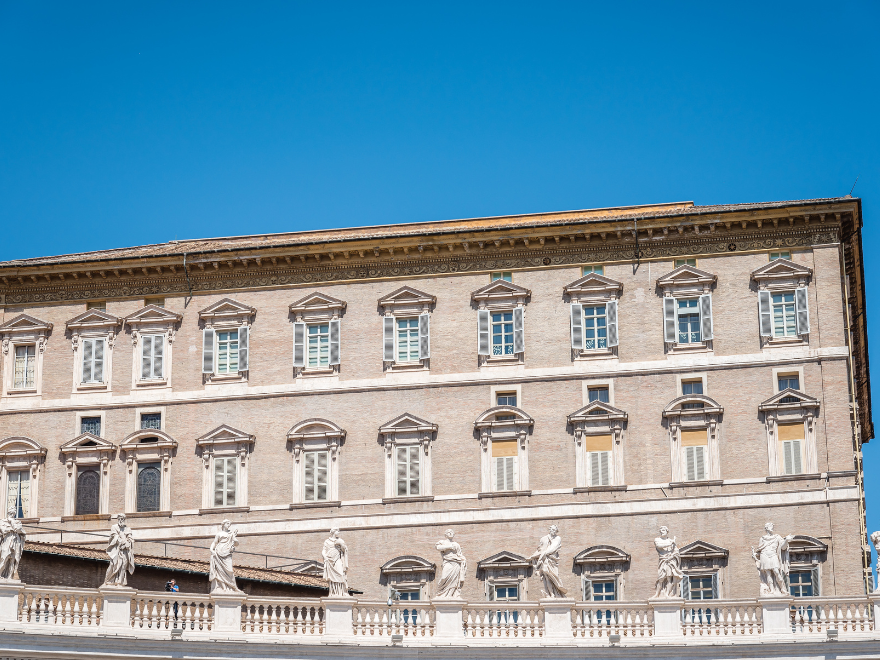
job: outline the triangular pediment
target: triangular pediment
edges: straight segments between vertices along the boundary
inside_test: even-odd
[[[524,557],[515,553],[506,551],[502,551],[478,562],[478,569],[494,568],[517,567],[527,567],[530,565],[528,560]]]
[[[787,259],[776,259],[753,271],[751,274],[752,279],[758,280],[765,279],[801,279],[811,276],[813,270],[808,267],[797,264]]]
[[[182,315],[170,311],[158,306],[150,304],[144,307],[124,319],[126,323],[133,324],[145,324],[149,323],[164,324],[172,324],[182,320]]]
[[[563,292],[568,295],[577,294],[588,294],[593,293],[597,294],[606,293],[620,292],[624,285],[620,282],[596,273],[589,273],[564,287]]]
[[[395,573],[435,572],[436,568],[435,564],[423,558],[416,556],[399,556],[385,563],[380,569],[381,572],[386,574]]]
[[[19,315],[0,325],[0,334],[6,333],[29,332],[47,332],[51,331],[53,324],[36,318],[26,314],[19,314]]]
[[[787,388],[786,389],[776,394],[760,404],[759,410],[788,406],[803,407],[819,407],[819,400],[795,389]]]
[[[378,303],[382,306],[400,304],[428,304],[436,302],[436,297],[406,285],[379,299]]]
[[[310,560],[296,565],[290,568],[290,572],[322,577],[324,569],[323,563],[315,560]]]
[[[68,441],[61,445],[60,449],[62,453],[80,451],[111,451],[116,449],[115,445],[109,441],[96,435],[86,432]]]
[[[607,545],[598,545],[583,550],[575,556],[574,560],[575,564],[590,564],[620,562],[629,562],[631,558],[629,554],[622,550],[616,547]]]
[[[688,558],[692,559],[701,558],[727,558],[729,554],[728,550],[722,547],[701,540],[697,540],[680,548],[680,553],[683,558]]]
[[[256,313],[256,309],[252,307],[229,298],[224,298],[198,312],[200,318],[225,317],[248,316]]]
[[[657,285],[661,287],[673,285],[702,284],[715,282],[717,278],[714,274],[708,272],[686,264],[678,267],[661,277],[657,281]]]
[[[517,296],[530,296],[530,290],[502,279],[497,279],[471,293],[473,298],[480,297]]]
[[[96,309],[89,309],[66,322],[67,328],[107,327],[115,326],[121,324],[121,319],[102,310]]]
[[[289,308],[291,312],[327,311],[334,310],[344,310],[347,304],[346,302],[320,292],[314,292],[291,304]]]
[[[591,402],[577,411],[568,416],[569,421],[578,421],[582,418],[601,417],[610,417],[614,419],[627,419],[627,413],[607,403],[596,400]]]
[[[437,425],[417,417],[408,413],[405,413],[383,424],[379,429],[380,433],[387,433],[397,431],[405,431],[410,430],[414,431],[421,430],[429,430],[436,431]]]
[[[197,439],[196,443],[200,445],[205,444],[218,444],[226,442],[253,441],[253,436],[235,428],[224,424]]]

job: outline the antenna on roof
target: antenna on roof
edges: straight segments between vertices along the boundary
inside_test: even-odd
[[[848,195],[845,196],[847,197],[852,197],[852,193],[858,180],[860,175],[857,175],[857,177]]]

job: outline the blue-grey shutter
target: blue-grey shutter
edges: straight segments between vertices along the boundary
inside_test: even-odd
[[[667,343],[676,343],[676,300],[671,297],[666,297],[663,299],[664,305],[664,341]]]
[[[305,347],[306,325],[304,322],[295,322],[293,325],[293,343],[294,341],[293,364],[294,367],[305,368]]]
[[[214,338],[215,334],[213,328],[207,328],[203,330],[203,359],[202,372],[210,374],[214,373]]]
[[[93,370],[93,381],[99,383],[104,383],[103,365],[104,359],[104,353],[105,339],[98,339],[94,341]]]
[[[490,314],[488,310],[478,310],[478,355],[490,355]]]
[[[795,290],[796,322],[797,335],[804,335],[809,334],[810,330],[808,304],[807,287],[800,287]]]
[[[682,579],[681,583],[682,597],[687,600],[691,599],[690,598],[690,591],[689,578],[686,574]]]
[[[164,349],[164,335],[155,335],[153,338],[153,365],[152,374],[153,378],[160,379],[164,377],[164,361],[163,357]]]
[[[513,309],[514,333],[514,353],[518,354],[524,352],[524,307],[517,307]]]
[[[242,326],[239,330],[238,335],[239,357],[238,371],[248,371],[249,338],[249,328],[246,326]]]
[[[395,357],[394,354],[394,334],[395,320],[393,316],[385,316],[383,319],[383,360],[387,362],[393,362]]]
[[[329,339],[330,343],[329,350],[329,365],[336,365],[340,364],[340,327],[341,321],[337,319],[329,321]]]
[[[94,340],[86,339],[82,343],[83,348],[82,363],[82,374],[81,383],[87,383],[92,381],[94,344]]]
[[[152,351],[153,347],[153,336],[149,335],[141,336],[142,344],[142,365],[141,378],[143,381],[152,377],[153,369]]]
[[[771,295],[769,291],[761,290],[758,293],[760,335],[763,337],[768,337],[772,336],[772,320]]]
[[[419,316],[419,359],[426,359],[430,357],[430,314],[424,313]]]
[[[811,572],[812,594],[813,597],[818,597],[822,595],[820,587],[820,577],[818,568],[814,568],[809,572]]]
[[[606,305],[607,344],[610,347],[615,347],[619,345],[618,334],[618,300],[611,300]]]
[[[711,294],[706,294],[699,297],[699,302],[701,326],[701,331],[702,341],[713,340],[713,326],[712,311]]]
[[[719,586],[718,573],[716,572],[712,574],[712,599],[719,599]]]
[[[592,581],[588,579],[583,579],[583,600],[588,601],[592,600]]]
[[[584,346],[583,329],[583,310],[582,305],[573,302],[570,306],[571,343],[572,348],[576,350],[583,350]]]

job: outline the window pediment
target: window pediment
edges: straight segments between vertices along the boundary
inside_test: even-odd
[[[679,417],[707,415],[718,415],[723,414],[723,408],[713,399],[704,395],[685,395],[675,399],[667,405],[663,412],[663,417]],[[683,407],[687,404],[703,404],[702,407],[689,408]]]
[[[398,313],[407,311],[416,312],[428,312],[431,306],[436,303],[436,296],[429,294],[408,286],[404,286],[378,300],[378,304],[384,313]]]
[[[385,435],[391,435],[399,433],[435,433],[438,429],[438,425],[428,422],[408,413],[404,413],[396,418],[382,425],[379,429],[379,433]]]
[[[793,412],[817,408],[820,406],[818,399],[809,396],[799,391],[787,387],[786,389],[776,394],[759,405],[759,411],[777,411],[782,412],[789,411]]]
[[[795,263],[786,259],[776,259],[756,270],[751,273],[751,278],[757,282],[760,288],[781,288],[805,286],[812,275],[812,269]]]
[[[318,418],[311,418],[300,422],[294,425],[287,434],[288,440],[301,440],[329,438],[336,438],[340,440],[344,439],[346,435],[346,431],[329,420]]]
[[[294,573],[323,577],[324,566],[323,563],[315,560],[310,560],[292,567],[290,571]]]
[[[713,274],[688,265],[682,265],[656,280],[657,287],[661,289],[665,294],[695,294],[709,293],[712,286],[717,282],[717,276]]]
[[[595,300],[600,301],[618,299],[622,293],[623,283],[596,273],[589,273],[564,287],[563,292],[570,297],[573,303],[589,300]]]
[[[66,329],[75,333],[82,333],[88,331],[104,331],[111,332],[116,328],[122,324],[122,319],[99,309],[89,309],[66,322]]]
[[[45,457],[47,453],[47,449],[35,441],[29,438],[20,436],[16,437],[8,437],[0,442],[0,457],[7,460],[18,458],[30,458]]]
[[[598,545],[583,550],[576,555],[574,559],[574,563],[581,566],[585,565],[608,564],[616,563],[625,564],[630,562],[631,556],[623,550],[613,546],[607,545]]]
[[[254,443],[255,437],[251,435],[227,425],[222,425],[196,440],[197,446],[203,448],[212,448],[220,446],[241,445],[248,445]],[[158,436],[156,430],[152,430],[150,435],[154,436]]]
[[[436,565],[423,558],[416,556],[399,556],[387,562],[379,568],[382,575],[401,574],[424,573],[434,574],[436,571]]]
[[[478,562],[477,566],[478,570],[484,571],[489,570],[525,569],[530,567],[531,563],[524,557],[511,552],[503,551]]]
[[[52,323],[46,322],[26,314],[19,314],[19,315],[0,325],[0,336],[22,335],[39,336],[44,336],[50,333],[53,327]]]
[[[475,421],[475,427],[479,429],[508,426],[525,427],[530,427],[534,425],[534,420],[522,410],[513,406],[495,406],[484,411]],[[503,416],[511,416],[511,419],[506,419],[500,420],[496,418],[500,415]]]
[[[103,438],[87,432],[80,435],[66,442],[60,447],[60,451],[64,456],[68,458],[79,455],[95,455],[105,459],[111,457],[115,452],[117,448],[114,444]]]
[[[498,305],[505,306],[524,305],[531,294],[530,290],[507,281],[500,279],[494,281],[487,285],[472,292],[471,297],[472,301],[479,303],[481,308],[490,307]]]
[[[251,319],[256,313],[256,309],[252,307],[229,298],[224,298],[198,312],[199,319],[209,325],[225,321],[243,324]]]
[[[680,553],[682,559],[694,560],[701,559],[727,559],[729,555],[729,551],[724,548],[701,540],[697,540],[681,548]]]
[[[139,451],[146,451],[151,449],[160,450],[177,448],[178,442],[166,433],[157,429],[141,429],[130,434],[123,440],[119,447],[121,451],[128,453],[136,453]],[[148,441],[154,439],[156,441]]]
[[[134,327],[139,327],[147,325],[153,325],[159,327],[168,327],[180,322],[183,316],[152,304],[146,306],[134,313],[124,318],[125,323]]]
[[[326,320],[338,318],[343,314],[347,306],[346,302],[320,292],[315,292],[293,303],[289,307],[289,311],[298,321],[321,320]]]
[[[626,412],[608,404],[597,400],[592,402],[568,416],[568,422],[573,425],[580,423],[595,422],[626,421],[628,417]]]

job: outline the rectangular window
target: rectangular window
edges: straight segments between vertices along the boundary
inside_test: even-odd
[[[703,394],[703,384],[702,380],[694,380],[692,381],[682,381],[682,394],[684,395]]]
[[[329,455],[329,451],[312,451],[304,453],[304,501],[311,502],[328,501]]]
[[[496,491],[505,491],[516,490],[516,479],[518,452],[517,440],[492,441],[492,456],[495,481]]]
[[[415,446],[397,447],[396,454],[397,495],[400,497],[420,495],[420,445]]]
[[[799,381],[799,375],[783,375],[778,377],[778,391],[782,391],[786,389],[800,390]]]
[[[709,576],[686,576],[688,583],[688,598],[691,600],[712,600],[716,598],[715,591],[715,578],[710,574]]]
[[[308,326],[308,368],[329,367],[329,351],[330,343],[329,324],[315,324]]]
[[[772,261],[778,259],[784,259],[789,260],[791,259],[791,255],[790,251],[781,251],[779,252],[770,252],[769,256],[769,260]]]
[[[782,467],[782,473],[786,475],[803,474],[803,465],[802,452],[805,436],[803,423],[797,423],[795,424],[780,424],[777,426],[778,438],[780,443]]]
[[[138,463],[137,468],[137,477],[136,506],[138,512],[152,512],[160,510],[161,474],[161,467],[159,462],[153,463]]]
[[[685,479],[688,481],[701,481],[706,479],[707,467],[707,443],[708,441],[707,430],[703,429],[699,430],[681,430],[681,444],[684,450],[685,468]]]
[[[588,390],[588,403],[590,402],[597,401],[605,403],[609,403],[609,387],[590,387]]]
[[[230,506],[234,506],[236,502],[237,476],[237,457],[216,457],[214,460],[214,506],[219,507]]]
[[[410,318],[408,319],[397,319],[397,361],[402,362],[414,362],[420,360],[419,343],[419,318]]]
[[[162,417],[161,413],[145,413],[141,414],[140,425],[140,429],[150,429],[161,430],[161,425]]]
[[[493,600],[500,601],[519,601],[518,586],[493,586],[493,593],[494,597]]]
[[[105,339],[101,338],[82,339],[82,383],[104,383],[103,375]]]
[[[80,424],[80,433],[90,433],[101,438],[101,417],[82,417]]]
[[[13,389],[33,389],[35,386],[35,363],[36,349],[35,345],[21,345],[15,346],[14,371],[14,378]]]
[[[584,276],[591,273],[595,273],[600,275],[604,275],[604,267],[601,265],[589,265],[582,267],[582,276]]]
[[[6,510],[15,509],[17,518],[25,518],[29,513],[30,487],[30,471],[12,471],[7,473],[7,505]]]
[[[818,595],[817,591],[814,587],[814,571],[790,571],[789,577],[790,594],[795,597],[811,597]]]
[[[144,302],[145,306],[152,305],[157,307],[164,308],[165,306],[165,298],[155,297],[157,298],[146,298]]]
[[[607,330],[606,305],[583,306],[584,322],[584,335],[585,343],[584,345],[586,350],[607,348]]]
[[[106,311],[106,301],[88,301],[86,304],[86,309],[88,310],[95,309],[103,311]]]
[[[503,281],[512,282],[512,272],[508,271],[501,272],[492,272],[490,281],[503,280]]]
[[[141,355],[141,380],[151,380],[162,379],[164,374],[164,335],[143,335],[141,338],[142,342]]]
[[[517,396],[516,392],[496,392],[496,405],[501,406],[510,406],[517,407]]]
[[[587,465],[589,481],[589,486],[610,486],[610,476],[613,439],[611,435],[602,435],[600,436],[585,436],[584,441],[587,454]]]
[[[691,299],[679,299],[677,302],[678,311],[677,315],[678,323],[678,342],[683,344],[690,343],[699,343],[701,340],[699,307],[699,300],[695,298]]]
[[[492,321],[492,343],[493,355],[497,356],[508,355],[514,355],[514,335],[513,312],[506,312],[492,313],[491,317]]]
[[[773,337],[797,337],[795,296],[794,292],[786,292],[772,294],[772,303]]]
[[[78,468],[76,488],[76,492],[75,515],[93,515],[99,513],[100,505],[100,493],[101,487],[99,471],[100,466],[84,466]]]
[[[217,339],[217,374],[233,374],[238,372],[239,368],[239,353],[238,330],[231,331],[219,331],[216,333]]]
[[[590,587],[589,600],[596,601],[612,601],[617,600],[616,598],[615,581],[611,580],[609,581],[591,581]]]
[[[676,268],[685,265],[693,267],[697,267],[697,262],[696,258],[685,258],[683,259],[675,259],[674,263]]]

